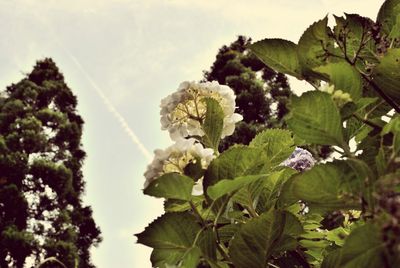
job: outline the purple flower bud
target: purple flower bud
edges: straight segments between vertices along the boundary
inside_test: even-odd
[[[297,147],[294,151],[289,158],[287,158],[283,163],[282,161],[282,165],[293,168],[300,172],[306,170],[310,169],[315,165],[316,161],[313,157],[311,153],[304,149]]]

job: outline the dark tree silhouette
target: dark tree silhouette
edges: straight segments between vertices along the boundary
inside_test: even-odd
[[[81,145],[83,121],[76,111],[77,99],[65,83],[64,78],[53,61],[47,58],[37,62],[32,72],[19,82],[8,87],[0,96],[0,267],[23,267],[27,257],[32,258],[36,264],[47,257],[54,257],[69,267],[78,267],[83,268],[94,267],[91,262],[89,248],[101,242],[100,231],[93,220],[91,208],[82,204],[82,195],[84,191],[84,183],[81,169],[85,154]],[[59,267],[54,263],[48,263],[42,267]]]

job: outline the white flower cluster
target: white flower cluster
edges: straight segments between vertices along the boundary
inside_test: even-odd
[[[202,100],[205,98],[212,98],[218,101],[223,111],[224,115],[223,129],[221,137],[222,138],[233,134],[236,122],[240,122],[243,118],[240,114],[234,113],[235,107],[235,100],[236,96],[231,88],[224,85],[220,85],[217,81],[200,83],[186,81],[181,83],[177,91],[163,99],[160,106],[161,110],[160,112],[162,129],[169,131],[171,139],[175,141],[190,136],[204,136],[205,134],[201,126],[205,119],[206,111],[206,103]]]
[[[202,168],[207,168],[212,159],[215,157],[213,149],[205,148],[194,139],[181,139],[171,146],[163,150],[155,150],[155,156],[152,162],[148,165],[147,170],[144,174],[146,180],[144,186],[145,189],[149,184],[160,176],[167,173],[175,172],[183,174],[185,168],[189,163],[193,163],[199,159],[201,162]],[[193,189],[193,194],[202,194],[202,183],[200,179]]]
[[[319,87],[319,90],[325,92],[329,93],[332,97],[332,98],[338,107],[341,107],[348,102],[351,102],[352,100],[350,94],[346,92],[346,93],[341,90],[335,90],[335,89],[334,85],[331,85],[327,83],[325,83]]]

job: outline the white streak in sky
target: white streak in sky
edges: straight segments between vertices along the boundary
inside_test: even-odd
[[[39,14],[33,10],[33,15],[46,26],[50,29],[50,32],[58,45],[67,55],[71,59],[88,81],[91,85],[97,94],[101,99],[110,112],[114,115],[121,125],[123,129],[128,135],[133,143],[138,146],[139,149],[142,153],[147,159],[148,161],[152,161],[152,154],[146,148],[143,143],[142,143],[134,132],[130,127],[125,119],[117,110],[111,102],[106,96],[101,89],[92,78],[89,74],[83,67],[77,59],[68,49],[64,47],[62,42],[59,39],[56,32],[54,30],[51,23],[50,24],[44,16],[39,16]]]
[[[64,50],[75,64],[82,73],[106,106],[111,113],[116,117],[124,131],[128,134],[134,144],[138,146],[139,149],[148,160],[152,160],[152,155],[146,148],[134,132],[130,127],[123,116],[119,113],[100,88],[91,77],[85,70],[78,60],[68,51],[65,48]]]

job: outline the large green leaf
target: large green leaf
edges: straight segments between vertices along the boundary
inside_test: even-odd
[[[399,104],[400,104],[400,47],[395,49],[389,49],[380,62],[374,69],[373,74],[373,80],[382,91],[393,100]]]
[[[388,124],[383,128],[381,135],[385,135],[389,133],[392,133],[393,135],[393,144],[392,142],[393,148],[393,152],[394,154],[398,154],[400,151],[400,117],[398,114],[396,117],[392,118]]]
[[[395,9],[395,11],[397,14],[395,23],[392,28],[389,34],[389,37],[393,39],[398,38],[400,37],[400,5],[397,5]]]
[[[137,242],[153,248],[152,259],[153,266],[162,263],[174,264],[182,258],[186,252],[191,250],[196,236],[200,230],[200,226],[196,222],[195,217],[187,213],[167,213],[158,218],[147,227],[145,229],[142,233],[136,235],[138,239]]]
[[[378,13],[377,19],[377,23],[381,24],[382,26],[382,31],[387,34],[385,35],[390,35],[392,31],[393,28],[397,25],[400,5],[400,0],[386,0],[381,7]]]
[[[181,251],[174,249],[154,249],[151,254],[150,261],[151,259],[152,267],[167,268],[172,266],[175,265],[180,262],[186,251],[182,250]]]
[[[297,54],[297,45],[290,41],[281,39],[265,39],[255,43],[250,46],[251,51],[257,55],[265,64],[279,72],[294,76],[299,79],[302,79],[301,71]]]
[[[205,133],[204,140],[205,144],[209,147],[217,151],[218,147],[220,141],[223,128],[223,124],[224,114],[222,109],[218,102],[212,98],[205,98],[204,100],[206,103],[207,108],[206,115],[204,122],[202,126]]]
[[[315,76],[318,78],[322,77],[313,71],[313,68],[326,64],[326,51],[331,51],[333,48],[333,41],[331,37],[329,37],[329,29],[327,26],[328,19],[326,16],[325,18],[316,22],[309,27],[303,34],[300,39],[298,43],[298,57],[302,72],[305,77]]]
[[[345,50],[347,59],[357,64],[356,56],[364,61],[368,61],[370,63],[376,63],[375,51],[376,49],[374,41],[367,34],[372,31],[373,21],[368,18],[361,16],[357,14],[346,14],[346,18],[335,16],[336,24],[334,28],[334,33],[338,41],[340,46]],[[340,54],[345,54],[342,50]],[[361,64],[365,64],[362,61]]]
[[[254,182],[243,187],[237,192],[235,194],[232,198],[232,201],[239,204],[244,207],[248,210],[250,209],[249,213],[253,213],[256,212],[256,207],[259,200],[261,194],[264,189],[263,186],[263,179],[259,180],[257,180]]]
[[[292,175],[296,173],[296,170],[289,168],[284,168],[281,170],[273,173],[264,180],[263,181],[262,189],[263,189],[262,193],[259,195],[257,207],[257,211],[264,211],[268,210],[272,207],[274,207],[277,200],[284,184]]]
[[[285,206],[289,205],[298,200],[306,201],[309,206],[312,209],[327,211],[338,209],[353,208],[358,208],[358,196],[351,196],[353,192],[357,193],[360,189],[357,186],[358,181],[353,182],[353,175],[345,162],[336,162],[332,163],[321,164],[316,166],[310,170],[294,175],[285,185],[282,190],[282,194],[280,197],[280,204]]]
[[[201,250],[197,247],[192,247],[185,251],[178,251],[174,249],[154,249],[151,256],[152,267],[165,268],[196,268],[199,261],[201,254]]]
[[[367,223],[351,232],[349,236],[346,240],[344,245],[341,251],[341,261],[338,267],[345,268],[360,268],[358,267],[368,268],[385,267],[382,258],[383,251],[384,245],[381,240],[379,228],[371,223]]]
[[[168,173],[161,176],[152,182],[150,184],[145,190],[144,188],[144,194],[156,197],[170,198],[175,199],[186,200],[190,200],[191,196],[192,190],[194,183],[193,179],[183,175],[176,173]]]
[[[154,221],[141,233],[136,235],[138,239],[137,242],[153,248],[178,249],[187,249],[191,247],[195,237],[200,228],[200,227],[196,222],[195,217],[187,213],[166,213]]]
[[[201,250],[197,247],[193,247],[188,250],[185,253],[182,258],[181,262],[180,262],[178,267],[185,268],[197,268],[198,263],[201,256]]]
[[[314,70],[321,73],[328,75],[330,82],[335,86],[335,90],[341,90],[350,94],[353,101],[357,101],[361,97],[362,89],[362,80],[360,74],[348,63],[344,61],[333,63],[329,63],[326,65],[315,68]]]
[[[166,199],[165,201],[164,199],[164,208],[165,212],[181,212],[186,211],[191,209],[191,207],[190,203],[185,200],[170,199]],[[191,202],[196,206],[196,207],[202,205],[200,204],[204,201],[204,197],[202,196],[192,196]]]
[[[286,121],[292,131],[298,136],[306,141],[306,142],[324,145],[343,145],[342,123],[340,114],[336,106],[331,97],[328,93],[317,91],[305,92],[301,97],[292,96],[291,101],[291,111]]]
[[[340,263],[342,251],[341,247],[329,253],[323,260],[322,265],[321,263],[321,268],[340,268]]]
[[[208,188],[207,193],[209,197],[215,200],[223,196],[224,195],[238,190],[257,180],[264,178],[268,175],[264,174],[261,174],[259,175],[254,175],[240,176],[233,179],[227,179],[219,181],[219,182],[212,186]]]
[[[273,167],[281,163],[291,155],[295,148],[294,146],[294,142],[291,131],[280,129],[267,129],[257,135],[251,142],[249,146],[259,148],[263,148],[262,152],[265,157],[267,162],[269,166]]]
[[[201,250],[202,252],[204,257],[208,260],[212,261],[216,261],[217,260],[216,247],[216,243],[217,239],[215,233],[211,228],[204,231],[200,234],[199,240],[197,244]]]
[[[246,146],[240,145],[242,146],[235,146],[225,151],[212,161],[209,166],[205,173],[203,184],[206,192],[208,187],[215,184],[219,181],[225,179],[229,179],[231,180],[237,177],[247,175],[258,175],[261,166],[265,165],[265,159],[260,156],[262,152],[261,148],[254,148]]]
[[[232,240],[229,247],[229,254],[235,267],[240,268],[264,268],[270,256],[283,232],[285,223],[285,213],[278,211],[272,211],[262,214],[260,217],[251,219],[247,223],[243,224]]]

